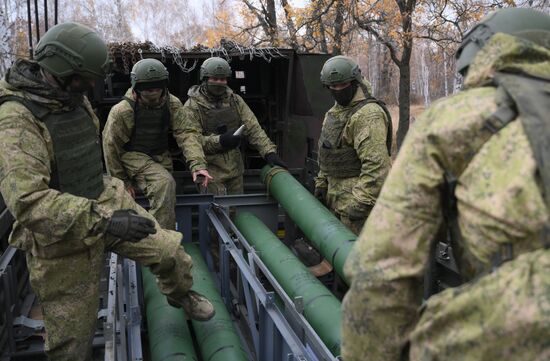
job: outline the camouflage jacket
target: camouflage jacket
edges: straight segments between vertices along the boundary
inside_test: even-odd
[[[519,306],[523,300],[533,306],[529,312],[539,318],[541,310],[549,310],[548,289],[544,298],[530,300],[528,294],[542,285],[526,288],[522,283],[535,268],[531,266],[520,267],[526,256],[543,247],[540,233],[549,216],[537,178],[537,168],[531,148],[520,120],[513,121],[488,140],[470,161],[466,155],[474,144],[484,120],[496,110],[495,87],[489,86],[496,71],[520,69],[529,74],[550,78],[550,50],[505,34],[496,34],[479,53],[471,65],[465,81],[466,90],[436,103],[419,118],[409,132],[375,206],[345,265],[346,274],[352,282],[343,304],[343,356],[346,361],[363,360],[398,360],[406,342],[423,329],[427,334],[432,326],[431,340],[425,340],[423,353],[414,360],[475,359],[451,352],[456,345],[470,345],[461,349],[465,353],[480,349],[484,341],[481,337],[492,322],[496,330],[517,329],[516,338],[536,327],[523,328],[513,322],[526,315],[524,311],[514,312],[514,307],[497,309],[497,302],[516,302]],[[430,251],[430,245],[442,221],[440,188],[447,170],[460,175],[456,191],[459,215],[458,220],[464,243],[464,260],[479,267],[468,277],[476,277],[490,268],[490,259],[503,243],[512,242],[516,258],[479,282],[442,292],[428,299],[423,326],[418,328],[419,316],[418,311],[422,301],[423,278]],[[526,353],[522,359],[532,359],[540,349],[532,347],[521,351]],[[496,359],[500,348],[489,343],[492,354],[477,359]],[[466,320],[470,312],[487,315],[486,319]],[[505,275],[520,269],[525,276],[506,279]],[[538,324],[550,322],[548,316]]]
[[[189,167],[192,171],[209,168],[209,162],[216,162],[217,167],[223,168],[223,162],[217,162],[221,155],[214,153],[221,152],[222,148],[219,142],[219,135],[208,135],[204,134],[203,125],[201,121],[200,111],[199,107],[203,107],[209,109],[216,107],[214,100],[206,94],[202,86],[197,85],[190,88],[188,92],[189,98],[183,106],[183,116],[185,120],[185,127],[182,136],[186,142],[186,146],[183,150]],[[253,146],[259,152],[262,157],[271,152],[276,152],[276,147],[267,136],[253,113],[241,97],[228,88],[226,96],[222,100],[221,107],[230,107],[231,97],[237,105],[237,110],[245,127],[243,134],[249,144]],[[235,176],[242,174],[242,170],[235,169],[235,164],[227,164],[228,168],[220,170]],[[235,157],[230,154],[225,161],[240,158],[240,153],[237,148],[226,153],[235,153]],[[205,153],[212,155],[205,156]],[[233,163],[230,161],[224,163]]]
[[[386,143],[388,124],[388,120],[382,108],[373,102],[364,106],[352,115],[345,126],[342,135],[342,143],[355,149],[361,162],[361,172],[358,177],[342,178],[329,177],[320,170],[315,180],[316,187],[328,188],[327,199],[338,198],[338,203],[342,205],[341,209],[333,209],[338,213],[344,212],[346,205],[353,201],[370,206],[374,205],[391,166],[391,159],[388,153]],[[348,106],[342,106],[336,103],[327,113],[324,120],[331,113],[336,119],[346,115],[349,109],[354,107],[358,103],[366,99],[362,90],[359,86],[354,97]],[[371,85],[364,79],[364,83],[370,91]]]
[[[79,247],[82,242],[90,244],[96,241],[104,229],[113,211],[100,205],[97,201],[75,196],[49,188],[50,178],[52,171],[51,166],[54,162],[54,151],[51,137],[44,123],[35,118],[25,106],[15,101],[8,101],[0,106],[0,182],[0,190],[8,208],[16,220],[9,241],[14,246],[28,251],[36,244],[45,246],[60,242]],[[63,109],[63,103],[49,95],[61,92],[45,83],[36,63],[19,59],[9,71],[4,80],[0,81],[0,96],[19,96],[55,110]],[[94,114],[90,104],[85,97],[84,102],[90,114]],[[99,131],[99,121],[94,115],[93,119]],[[31,89],[33,93],[21,89]]]
[[[103,148],[105,161],[107,170],[111,176],[116,177],[124,181],[127,186],[131,182],[121,162],[121,157],[125,152],[124,145],[130,141],[134,127],[134,112],[132,106],[125,100],[123,100],[111,108],[103,133]],[[176,97],[170,94],[170,114],[171,118],[170,129],[180,148],[184,149],[183,125],[184,119],[182,115],[182,102]],[[125,96],[132,99],[132,89],[128,89]],[[167,151],[162,157],[171,157]]]

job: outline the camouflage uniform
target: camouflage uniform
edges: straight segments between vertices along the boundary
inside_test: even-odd
[[[125,99],[111,108],[103,134],[103,147],[106,166],[107,170],[111,176],[121,179],[128,187],[133,183],[144,192],[151,205],[150,212],[163,228],[174,229],[175,225],[175,212],[176,184],[172,175],[173,169],[171,156],[169,151],[153,156],[134,151],[125,151],[125,145],[130,141],[134,127],[134,109]],[[182,102],[170,93],[170,103],[169,107],[171,119],[170,130],[182,148],[181,136],[182,130]],[[128,89],[125,96],[132,99],[132,89]]]
[[[255,116],[241,97],[228,88],[225,96],[218,102],[208,95],[204,84],[191,87],[188,93],[189,98],[183,107],[183,116],[185,120],[185,130],[182,137],[186,145],[183,151],[192,172],[207,168],[214,180],[208,183],[208,192],[216,195],[231,194],[243,194],[243,179],[244,166],[241,152],[238,148],[224,151],[221,146],[219,140],[220,136],[206,131],[205,121],[202,116],[205,109],[215,109],[235,107],[240,119],[240,123],[245,125],[244,135],[252,146],[257,149],[262,157],[269,153],[276,152],[276,147],[269,139],[259,124]]]
[[[53,360],[91,360],[92,341],[96,325],[99,295],[99,275],[104,263],[104,251],[112,251],[135,260],[148,267],[158,277],[159,287],[163,293],[178,299],[188,292],[192,284],[191,268],[193,262],[180,245],[181,233],[164,230],[155,222],[157,232],[136,243],[122,241],[104,232],[114,209],[133,209],[139,214],[153,219],[146,211],[137,205],[126,191],[122,181],[108,176],[103,177],[104,189],[97,201],[57,191],[49,186],[55,159],[51,135],[43,122],[39,121],[25,106],[16,101],[8,101],[0,106],[0,190],[8,208],[16,220],[9,240],[10,244],[26,252],[31,284],[42,306],[45,325],[47,331],[46,348],[48,357]],[[19,96],[54,110],[60,109],[65,105],[50,96],[55,90],[43,82],[37,63],[22,60],[18,60],[0,84],[0,98],[6,96]],[[99,128],[99,122],[85,96],[84,105],[93,118],[95,125]],[[32,89],[32,93],[21,89]]]
[[[331,116],[342,122],[346,123],[341,137],[342,145],[354,148],[361,163],[360,176],[344,178],[331,177],[320,170],[315,180],[315,188],[327,188],[326,204],[339,219],[355,233],[359,234],[368,214],[375,203],[391,165],[391,161],[386,144],[388,125],[388,120],[382,108],[374,103],[367,104],[350,116],[355,106],[366,99],[362,88],[358,87],[355,95],[349,105],[343,106],[336,103],[326,114],[322,132],[324,131],[327,117]],[[354,203],[367,209],[365,216],[360,219],[350,219],[347,211],[349,206]],[[364,79],[363,84],[370,90],[370,84]]]
[[[550,74],[550,50],[510,35],[499,33],[491,38],[475,58],[465,79],[466,90],[450,98],[438,102],[425,112],[410,131],[374,208],[346,264],[345,271],[352,283],[343,303],[343,357],[346,361],[365,360],[402,360],[401,353],[407,353],[406,343],[410,344],[407,360],[548,360],[550,356],[550,251],[544,249],[541,231],[549,218],[549,211],[545,205],[533,153],[520,119],[516,119],[490,138],[473,157],[468,156],[479,142],[483,122],[498,108],[495,100],[496,88],[488,86],[496,71],[520,69],[527,73],[548,78]],[[471,281],[459,287],[448,289],[429,298],[421,311],[423,277],[430,252],[430,245],[442,221],[440,188],[447,170],[459,175],[456,193],[458,203],[458,221],[462,234],[464,253],[458,257],[459,264],[472,265],[464,270],[464,276]],[[515,258],[488,275],[492,258],[504,243],[512,243]]]

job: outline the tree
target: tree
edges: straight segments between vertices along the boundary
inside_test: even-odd
[[[399,150],[409,128],[410,108],[410,62],[413,46],[413,14],[417,5],[417,0],[375,1],[353,0],[353,16],[359,27],[371,34],[388,49],[392,61],[396,64],[400,71],[399,84],[399,124],[397,134],[397,146]]]

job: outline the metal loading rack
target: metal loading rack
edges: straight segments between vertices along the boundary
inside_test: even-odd
[[[94,360],[156,360],[155,342],[166,342],[157,348],[172,351],[167,345],[182,332],[179,325],[173,326],[174,317],[167,317],[172,311],[188,330],[185,337],[189,360],[274,360],[336,360],[334,344],[327,347],[319,334],[306,319],[304,298],[300,296],[289,296],[280,282],[255,248],[243,235],[234,222],[235,218],[245,214],[253,214],[260,219],[267,233],[276,232],[281,223],[292,226],[292,221],[283,218],[277,201],[262,194],[217,197],[199,194],[178,196],[176,205],[177,225],[184,235],[182,243],[194,259],[195,289],[205,293],[215,304],[221,304],[223,308],[212,320],[205,322],[189,322],[181,310],[166,305],[165,296],[156,297],[161,306],[150,303],[147,293],[147,277],[142,269],[132,261],[110,254],[106,255],[97,330],[94,342]],[[31,319],[28,310],[37,303],[28,283],[24,254],[8,246],[0,259],[2,266],[2,299],[5,303],[2,309],[2,360],[45,360],[41,335],[44,331],[42,321]],[[209,282],[214,291],[203,290]],[[168,311],[150,309],[167,306]],[[159,293],[153,281],[153,292]],[[173,324],[163,324],[163,318]],[[14,273],[18,267],[24,271]],[[23,328],[25,337],[20,337]],[[7,238],[9,227],[4,234]],[[182,346],[176,342],[171,345]]]

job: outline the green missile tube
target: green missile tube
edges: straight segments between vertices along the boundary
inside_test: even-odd
[[[193,258],[193,289],[207,297],[214,306],[216,313],[212,319],[206,322],[192,321],[192,326],[195,333],[197,343],[203,360],[214,361],[248,361],[249,359],[246,352],[236,331],[230,315],[216,287],[216,285],[210,274],[207,266],[201,254],[198,245],[186,243],[184,245],[185,251]]]
[[[149,344],[151,356],[151,361],[197,361],[198,359],[194,350],[192,338],[187,323],[184,310],[172,307],[168,304],[166,298],[160,291],[157,286],[155,277],[147,268],[143,267],[142,272],[148,329]]]
[[[343,272],[344,264],[357,236],[343,224],[322,204],[287,171],[283,168],[266,165],[261,169],[261,180],[267,187],[269,192],[282,206],[290,217],[302,231],[326,260],[330,262],[339,276],[349,284]]]
[[[242,212],[235,219],[235,224],[244,237],[258,252],[260,257],[291,299],[299,296],[303,297],[303,314],[313,328],[334,356],[339,356],[341,339],[340,327],[341,323],[341,303],[308,269],[262,222],[251,213]]]

